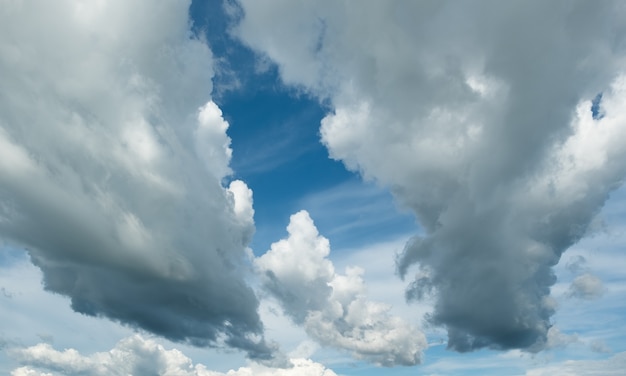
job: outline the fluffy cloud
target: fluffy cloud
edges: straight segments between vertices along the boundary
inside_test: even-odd
[[[613,189],[619,186],[626,175],[626,79],[620,75],[626,70],[625,9],[617,0],[592,5],[585,1],[555,2],[449,2],[361,1],[358,6],[346,1],[307,2],[240,0],[243,15],[236,33],[246,43],[278,64],[283,81],[329,101],[334,110],[321,123],[321,137],[333,158],[343,161],[348,168],[388,186],[400,203],[413,209],[425,232],[411,240],[397,259],[399,274],[409,276],[412,266],[420,269],[407,291],[409,299],[436,293],[436,305],[430,321],[448,328],[448,347],[464,352],[483,347],[539,350],[545,346],[554,306],[548,297],[556,278],[552,270],[565,250],[584,236],[591,222]]]
[[[422,350],[426,348],[425,336],[415,328],[400,318],[390,315],[388,305],[367,300],[361,269],[354,267],[347,268],[345,274],[336,273],[333,264],[327,258],[330,252],[329,240],[320,235],[309,215],[306,211],[301,211],[291,216],[287,230],[289,234],[287,238],[274,243],[269,251],[255,261],[261,274],[264,288],[279,300],[285,311],[296,324],[303,325],[308,335],[321,344],[349,351],[357,358],[366,360],[383,366],[404,365],[412,365],[420,362]]]
[[[243,349],[252,357],[268,357],[272,350],[263,340],[257,298],[242,277],[246,246],[253,231],[251,193],[243,182],[235,181],[226,189],[221,183],[229,173],[230,143],[220,109],[211,101],[212,54],[204,43],[189,34],[188,1],[82,1],[64,0],[55,2],[4,1],[0,13],[0,69],[3,73],[3,89],[0,95],[0,236],[27,249],[33,262],[43,271],[45,289],[70,297],[73,310],[84,314],[105,317],[173,339],[199,345],[225,344]]]
[[[286,369],[278,369],[256,364],[223,373],[209,370],[203,364],[193,364],[192,360],[176,349],[168,350],[153,340],[145,339],[140,336],[136,335],[122,340],[111,351],[95,353],[88,356],[83,355],[74,349],[68,349],[61,351],[56,350],[47,344],[39,344],[31,347],[12,350],[12,356],[25,365],[12,371],[12,376],[51,376],[62,375],[71,376],[75,375],[90,376],[130,375],[139,376],[265,376],[273,375],[280,376],[337,376],[334,372],[317,363],[307,359],[292,359],[293,367]]]
[[[588,273],[586,273],[575,278],[572,282],[567,292],[567,296],[590,300],[595,299],[603,295],[606,290],[602,282],[599,278]]]

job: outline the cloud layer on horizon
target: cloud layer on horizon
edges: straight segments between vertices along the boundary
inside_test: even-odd
[[[15,348],[11,350],[12,357],[16,358],[23,366],[17,368],[12,371],[11,376],[53,376],[57,375],[72,376],[108,376],[115,375],[124,376],[128,375],[139,376],[255,376],[337,376],[334,372],[320,364],[307,359],[299,358],[290,359],[294,366],[286,369],[268,367],[256,364],[223,373],[210,370],[203,364],[194,364],[191,359],[177,349],[168,350],[152,339],[146,339],[139,335],[136,335],[123,339],[110,351],[84,355],[74,349],[56,350],[48,344],[42,343],[26,348]]]
[[[406,292],[408,300],[416,300],[433,293],[437,300],[430,321],[448,329],[448,347],[462,352],[482,348],[540,350],[545,347],[555,305],[549,291],[556,279],[552,268],[565,250],[582,238],[612,190],[620,186],[626,174],[626,81],[625,8],[615,1],[592,4],[582,1],[554,2],[508,2],[486,1],[461,4],[449,2],[362,1],[357,8],[345,1],[304,2],[241,0],[241,19],[236,32],[242,41],[277,64],[283,82],[329,102],[334,110],[321,122],[321,136],[331,156],[365,177],[389,187],[398,201],[413,210],[425,232],[414,237],[397,258],[398,270],[403,277],[418,269]]]
[[[231,346],[246,351],[251,358],[268,358],[275,349],[264,341],[256,296],[244,279],[248,269],[245,250],[254,230],[251,192],[241,180],[224,187],[222,181],[230,172],[230,141],[220,109],[211,100],[212,56],[207,44],[190,34],[188,13],[190,1],[121,1],[91,2],[64,0],[55,2],[5,1],[0,12],[0,69],[3,73],[3,89],[0,95],[0,237],[27,250],[33,263],[42,270],[45,289],[70,297],[72,308],[79,313],[104,317],[178,341],[201,346]]]

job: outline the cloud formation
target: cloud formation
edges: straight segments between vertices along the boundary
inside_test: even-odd
[[[293,367],[288,369],[278,369],[256,364],[223,373],[209,370],[204,364],[193,364],[192,360],[177,349],[168,350],[153,340],[136,335],[121,340],[114,348],[107,352],[99,352],[86,356],[73,349],[58,351],[48,344],[42,343],[26,348],[13,349],[11,355],[24,365],[12,371],[11,376],[54,376],[58,375],[71,376],[124,376],[128,375],[139,376],[260,376],[274,375],[279,376],[337,376],[332,370],[326,368],[320,364],[307,359],[292,359]]]
[[[620,186],[626,174],[626,78],[626,44],[625,8],[616,0],[593,5],[583,1],[553,2],[514,2],[483,1],[462,4],[447,2],[361,1],[358,6],[346,1],[303,2],[239,0],[243,13],[237,32],[242,41],[277,63],[283,81],[329,102],[334,110],[321,121],[321,137],[331,156],[365,177],[389,187],[398,201],[413,210],[425,232],[411,239],[397,259],[399,275],[409,277],[411,268],[419,269],[406,294],[411,300],[435,293],[437,303],[429,321],[447,328],[449,348],[463,352],[485,347],[500,349],[519,348],[536,351],[546,346],[554,305],[549,296],[555,277],[552,269],[566,249],[582,238],[611,191]]]
[[[0,236],[27,249],[33,263],[42,270],[45,289],[70,297],[73,310],[87,315],[102,316],[176,340],[202,346],[226,344],[247,351],[251,358],[267,358],[273,349],[262,340],[262,326],[257,312],[258,300],[244,280],[245,250],[254,229],[251,192],[242,181],[233,181],[227,189],[221,183],[230,172],[231,142],[225,132],[228,126],[217,106],[211,100],[212,56],[206,44],[189,34],[188,1],[121,1],[91,2],[63,0],[57,2],[5,1],[0,12],[0,69],[3,73],[3,89],[0,95]]]
[[[556,365],[552,365],[533,369],[526,372],[526,376],[568,376],[572,375],[581,376],[590,376],[597,375],[616,376],[621,375],[626,365],[626,353],[622,352],[616,354],[610,358],[598,360],[568,360]]]
[[[287,230],[290,236],[271,245],[271,249],[254,261],[261,274],[263,287],[273,295],[296,324],[302,325],[309,336],[321,344],[349,351],[356,357],[382,366],[413,365],[421,361],[422,350],[427,346],[425,336],[419,331],[404,320],[389,313],[390,307],[384,304],[371,301],[366,298],[366,289],[362,278],[363,270],[356,267],[348,267],[344,274],[337,274],[328,256],[330,252],[329,240],[320,235],[307,211],[301,211],[291,216]]]
[[[574,274],[578,274],[588,269],[587,265],[587,261],[585,257],[581,255],[577,255],[569,258],[565,265],[566,269],[572,273]]]
[[[596,299],[600,297],[605,293],[606,289],[602,282],[599,278],[588,273],[585,273],[575,278],[570,285],[567,292],[567,296],[572,297],[583,299],[590,300]]]

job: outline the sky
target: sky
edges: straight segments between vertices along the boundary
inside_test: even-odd
[[[122,0],[0,0],[0,301],[0,373],[15,376],[86,375],[244,376],[427,375],[621,375],[626,366],[626,186],[626,8],[621,1],[496,1],[454,2],[450,1]]]

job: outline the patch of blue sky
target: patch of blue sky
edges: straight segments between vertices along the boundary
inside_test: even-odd
[[[422,365],[414,367],[381,368],[361,362],[353,362],[349,364],[333,364],[332,369],[339,375],[362,376],[373,376],[382,374],[392,376],[503,376],[525,376],[530,369],[541,368],[555,365],[570,359],[587,360],[608,360],[613,355],[576,351],[549,351],[536,354],[525,353],[517,350],[505,352],[493,350],[481,350],[476,352],[461,354],[445,349],[445,346],[436,346],[428,349]]]
[[[602,95],[604,94],[600,93],[596,95],[592,101],[592,103],[591,110],[593,119],[599,120],[600,119],[604,117],[604,115],[601,108]]]
[[[413,214],[397,205],[388,191],[373,183],[364,182],[357,177],[352,178],[329,188],[306,195],[298,201],[298,205],[309,212],[315,221],[320,233],[331,240],[331,245],[334,250],[349,248],[358,248],[381,242],[389,241],[403,235],[415,234],[419,229]]]
[[[347,171],[342,164],[329,158],[327,150],[320,141],[319,128],[320,122],[329,109],[310,97],[280,84],[276,66],[270,64],[264,69],[255,69],[259,58],[228,34],[231,18],[224,12],[220,0],[193,2],[190,11],[196,33],[204,33],[218,63],[214,80],[216,100],[230,126],[228,134],[232,141],[233,155],[231,165],[234,172],[232,179],[242,179],[253,191],[257,232],[250,246],[257,255],[265,252],[271,243],[282,237],[290,215],[302,209],[308,210],[324,236],[329,237],[334,247],[359,246],[371,242],[384,240],[404,232],[415,230],[415,220],[410,214],[397,211],[390,194],[385,189],[363,182],[354,173]],[[233,85],[237,86],[237,90],[223,89]]]
[[[9,268],[27,259],[28,257],[27,253],[19,247],[14,245],[7,242],[0,242],[0,268]]]
[[[238,97],[232,96],[220,105],[230,125],[229,134],[232,140],[233,156],[231,165],[234,171],[233,178],[243,179],[254,192],[255,221],[257,225],[257,235],[253,241],[252,248],[257,252],[264,252],[272,239],[276,240],[287,222],[290,215],[303,208],[297,204],[303,197],[324,190],[354,179],[353,174],[346,171],[342,164],[329,158],[326,150],[319,140],[318,130],[323,111],[316,102],[304,97],[293,97],[289,93],[271,90],[264,90],[244,94]]]
[[[422,364],[415,367],[382,368],[362,362],[356,362],[342,365],[336,364],[331,367],[339,375],[364,376],[384,375],[395,376],[427,376],[440,375],[453,376],[458,375],[469,376],[524,375],[527,364],[532,361],[529,356],[517,352],[503,353],[491,350],[483,350],[467,354],[461,354],[445,349],[445,345],[437,345],[429,348]]]

